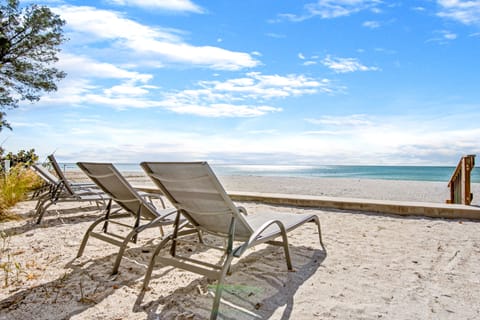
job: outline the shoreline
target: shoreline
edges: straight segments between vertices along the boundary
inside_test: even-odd
[[[402,180],[367,179],[361,178],[337,178],[303,177],[289,177],[244,175],[218,175],[219,180],[227,191],[239,191],[263,193],[291,194],[361,199],[441,203],[449,199],[449,189],[446,182]],[[155,187],[153,183],[145,173],[134,171],[121,172],[132,185],[137,186]],[[89,181],[82,171],[66,171],[67,178],[80,182]],[[480,205],[480,183],[471,183],[471,191],[474,195],[472,205]]]
[[[217,164],[209,163],[217,176],[253,176],[276,177],[289,178],[293,177],[304,178],[340,178],[359,179],[400,180],[426,182],[448,182],[455,170],[456,166],[443,166],[393,165],[274,165],[263,164],[255,165],[244,164],[228,165]],[[144,173],[138,163],[113,163],[120,172],[127,172]],[[473,170],[471,174],[471,179],[472,183],[480,183],[480,170]],[[79,169],[76,164],[69,164],[67,168],[64,165],[64,171],[78,171]]]

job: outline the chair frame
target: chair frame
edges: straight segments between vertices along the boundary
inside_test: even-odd
[[[241,207],[235,207],[215,175],[206,162],[192,162],[184,164],[189,165],[200,165],[206,169],[207,175],[196,177],[200,179],[205,178],[212,182],[225,201],[229,202],[232,213],[227,235],[217,232],[211,232],[203,226],[199,226],[188,210],[172,196],[163,184],[161,179],[172,181],[170,177],[165,179],[153,171],[150,165],[157,165],[163,163],[157,162],[142,162],[141,166],[152,179],[166,197],[178,210],[174,231],[159,244],[152,255],[143,283],[143,290],[147,290],[156,260],[165,265],[169,265],[203,275],[218,282],[213,303],[210,319],[213,320],[217,318],[226,275],[229,271],[234,258],[240,258],[247,249],[262,243],[270,244],[283,247],[288,271],[293,270],[288,244],[287,232],[291,231],[307,222],[314,222],[317,226],[320,244],[324,252],[327,253],[322,240],[320,222],[317,215],[302,215],[302,221],[289,226],[280,218],[268,219],[259,227],[254,230],[245,218],[248,217],[245,209]],[[186,217],[189,222],[203,232],[226,238],[226,246],[219,248],[224,253],[220,262],[216,265],[188,257],[179,255],[177,251],[177,244],[182,241],[181,237],[194,233],[192,230],[179,231],[179,220],[181,215]],[[236,224],[245,224],[250,227],[251,235],[247,238],[236,234]],[[264,235],[265,230],[274,225],[279,228],[277,232]],[[169,256],[159,256],[160,251],[170,244]],[[240,245],[234,248],[234,243],[240,240]],[[281,236],[281,241],[273,240]],[[169,162],[164,164],[182,164]]]
[[[33,164],[30,168],[43,180],[43,184],[32,193],[31,199],[37,199],[42,198],[47,195],[54,193],[59,184],[59,179],[48,171],[46,168],[39,164]]]
[[[92,184],[85,183],[73,184],[66,179],[52,154],[53,161],[52,165],[56,172],[60,173],[58,178],[45,168],[42,166],[37,164],[32,166],[33,170],[45,181],[48,186],[43,193],[37,195],[38,200],[34,210],[36,210],[35,215],[37,218],[36,224],[40,224],[47,209],[52,205],[62,202],[94,202],[98,209],[104,208],[108,199],[108,198],[104,193],[92,188]]]
[[[164,233],[163,226],[172,224],[174,220],[170,219],[178,210],[174,208],[166,209],[165,203],[161,196],[157,194],[153,194],[137,191],[131,185],[111,163],[95,163],[79,162],[77,164],[84,173],[102,190],[109,195],[110,199],[106,207],[103,215],[92,223],[86,231],[77,254],[77,258],[82,256],[89,238],[93,237],[119,247],[119,249],[111,273],[113,275],[117,274],[124,253],[127,248],[129,243],[136,243],[139,233],[149,228],[159,227],[161,239],[164,237]],[[119,198],[100,181],[106,178],[113,178],[118,180],[118,184],[120,184],[127,189],[129,193],[129,198]],[[126,236],[114,233],[107,230],[110,223],[122,226],[132,230]],[[88,170],[93,166],[102,166],[110,171],[108,174],[97,175]],[[155,207],[152,201],[153,197],[161,201],[163,209],[159,210]],[[117,220],[130,217],[134,219],[133,225],[126,224]],[[125,203],[138,203],[138,209],[133,212]],[[151,219],[141,215],[146,208],[151,215]],[[103,223],[101,232],[96,232],[94,228]],[[113,201],[121,207],[116,210],[112,210]],[[142,221],[148,221],[142,225]]]

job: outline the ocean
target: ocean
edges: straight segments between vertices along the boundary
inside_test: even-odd
[[[444,166],[373,166],[364,165],[360,166],[350,165],[332,165],[308,166],[286,165],[222,165],[210,164],[217,175],[240,175],[294,177],[317,177],[342,178],[400,180],[429,181],[448,182],[456,167]],[[141,167],[138,164],[124,163],[115,164],[118,170],[131,172],[142,171]],[[471,174],[471,182],[476,183],[480,183],[480,169],[474,169]],[[72,163],[61,163],[63,170],[79,170],[77,166]]]

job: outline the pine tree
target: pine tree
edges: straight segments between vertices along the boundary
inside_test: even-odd
[[[5,110],[18,107],[18,103],[24,100],[32,102],[39,100],[42,93],[57,90],[56,82],[67,76],[64,72],[55,68],[54,63],[58,61],[57,54],[60,50],[60,46],[66,39],[63,35],[63,26],[65,22],[47,7],[33,4],[21,9],[18,0],[0,0],[0,132],[4,127],[12,129],[5,119]]]

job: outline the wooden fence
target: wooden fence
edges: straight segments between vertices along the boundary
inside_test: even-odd
[[[471,171],[473,170],[475,163],[475,155],[466,155],[461,158],[447,186],[450,188],[450,198],[445,202],[452,203],[470,205],[473,198],[473,194],[471,192]]]

